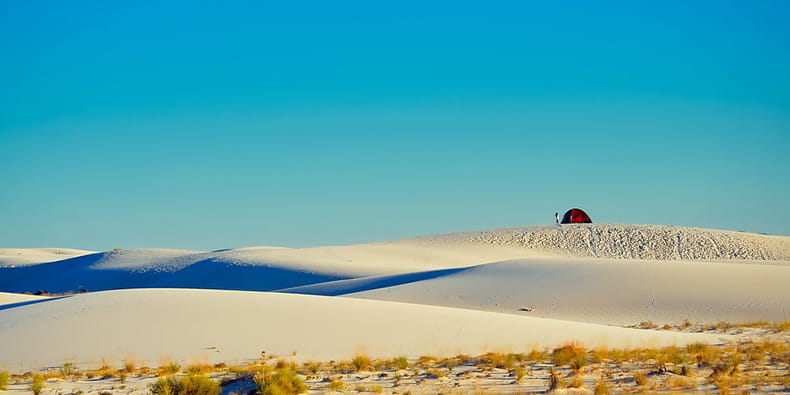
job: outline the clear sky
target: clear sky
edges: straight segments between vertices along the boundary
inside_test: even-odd
[[[790,226],[790,1],[701,1],[623,2],[527,1],[478,2],[372,1],[198,2],[0,1],[0,247],[66,247],[92,249],[151,247],[211,249],[259,245],[307,246],[355,243],[465,230],[553,223],[553,212],[581,206],[595,222],[671,224],[789,235]]]

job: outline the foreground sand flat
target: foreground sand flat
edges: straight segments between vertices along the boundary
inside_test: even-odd
[[[478,354],[493,350],[519,350],[525,352],[537,347],[551,347],[573,340],[592,346],[633,347],[684,344],[691,342],[718,343],[726,337],[701,334],[648,331],[443,307],[337,297],[234,291],[167,289],[134,289],[81,294],[0,311],[0,365],[15,371],[58,365],[71,360],[97,364],[103,359],[117,361],[130,357],[151,364],[170,358],[184,362],[196,358],[216,362],[233,362],[258,358],[262,349],[274,355],[295,355],[301,358],[322,360],[345,359],[360,352],[375,357],[434,355]]]

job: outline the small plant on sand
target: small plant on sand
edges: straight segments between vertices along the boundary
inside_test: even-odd
[[[357,355],[352,359],[352,363],[354,367],[355,371],[360,371],[367,370],[372,367],[372,363],[369,357],[362,355]]]
[[[575,343],[569,343],[561,347],[553,350],[552,355],[552,360],[556,366],[561,366],[565,365],[569,363],[574,359],[586,359],[586,350],[582,347]]]
[[[32,391],[34,395],[40,395],[42,391],[44,388],[45,383],[45,379],[43,375],[38,373],[37,373],[32,376],[31,391]]]
[[[254,379],[259,388],[259,394],[264,395],[293,395],[300,394],[307,391],[308,387],[295,371],[287,368],[283,368],[272,371],[267,371],[256,375]]]
[[[329,387],[330,391],[343,391],[345,387],[345,383],[341,380],[337,379],[333,380],[329,383]]]
[[[306,370],[310,371],[313,375],[317,375],[321,368],[321,364],[319,362],[309,361],[311,362],[306,362],[305,365],[304,363]]]
[[[6,371],[0,371],[0,390],[7,390],[7,386],[9,381],[9,373]]]
[[[596,383],[596,385],[594,391],[594,395],[610,395],[611,391],[605,381],[601,380]]]
[[[563,388],[565,384],[563,380],[553,367],[549,370],[549,383],[548,387],[547,392],[552,392],[558,389]]]
[[[648,383],[648,379],[645,373],[641,371],[638,371],[633,373],[633,378],[636,385],[640,386],[644,386]]]
[[[377,393],[378,394],[383,392],[383,391],[382,387],[376,384],[372,384],[368,389],[369,392]]]
[[[587,359],[583,356],[573,356],[568,363],[571,369],[578,375],[582,375],[584,367],[588,365]]]
[[[394,370],[403,370],[408,368],[409,364],[408,360],[405,356],[402,356],[394,358],[389,362],[390,367]]]
[[[542,350],[533,349],[525,356],[525,360],[533,362],[540,362],[544,361],[547,357],[545,352],[541,351]]]
[[[516,382],[520,382],[522,380],[526,373],[524,369],[520,366],[513,371],[513,373],[516,378]]]
[[[63,378],[67,378],[75,374],[75,367],[74,363],[68,362],[65,363],[63,363],[59,369],[59,373]]]
[[[126,373],[130,374],[134,374],[136,370],[136,368],[135,361],[131,359],[125,359],[123,362],[123,369]]]
[[[157,370],[157,375],[161,377],[175,374],[179,372],[181,368],[181,366],[175,362],[170,362],[168,363],[160,366]]]
[[[568,386],[572,388],[582,388],[584,385],[584,381],[582,377],[577,375],[570,379]]]
[[[190,375],[207,374],[215,370],[211,365],[204,363],[196,363],[186,367],[186,372]]]
[[[192,375],[179,378],[172,376],[159,379],[155,382],[149,385],[149,389],[153,395],[218,395],[220,392],[220,387],[218,383],[203,375]]]

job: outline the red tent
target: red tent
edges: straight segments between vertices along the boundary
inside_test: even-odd
[[[577,208],[569,209],[564,215],[561,224],[576,223],[592,223],[591,219],[590,219],[589,215],[582,210]]]

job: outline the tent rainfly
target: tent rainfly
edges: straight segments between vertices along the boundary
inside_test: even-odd
[[[565,213],[561,222],[561,224],[578,223],[592,223],[591,219],[590,219],[589,215],[582,210],[577,208],[572,208]]]

